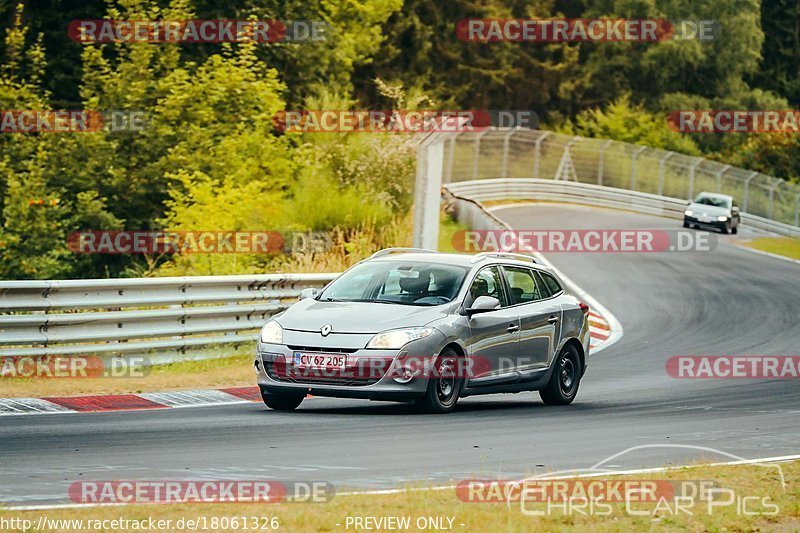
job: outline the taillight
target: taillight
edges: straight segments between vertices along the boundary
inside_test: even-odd
[[[579,306],[585,316],[586,315],[589,313],[589,306],[585,303],[581,302],[580,301]]]

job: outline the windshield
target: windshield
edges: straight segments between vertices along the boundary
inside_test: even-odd
[[[467,268],[450,265],[433,265],[426,263],[391,261],[376,261],[358,265],[330,284],[318,298],[323,301],[353,301],[389,303],[424,306],[440,305],[452,301],[458,293],[467,272]]]
[[[730,207],[730,202],[728,198],[710,196],[700,195],[695,200],[696,204],[706,205],[716,207],[726,208]]]

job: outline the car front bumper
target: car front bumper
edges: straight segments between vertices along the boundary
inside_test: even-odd
[[[425,393],[429,380],[423,375],[418,375],[407,381],[402,378],[401,372],[405,366],[410,366],[419,371],[422,367],[419,363],[421,357],[431,362],[441,350],[444,336],[437,332],[424,339],[411,342],[401,349],[381,350],[363,348],[373,335],[332,335],[324,337],[315,332],[284,331],[284,344],[268,344],[259,342],[254,363],[258,384],[262,392],[276,394],[308,394],[319,396],[395,401],[412,401]],[[346,357],[345,368],[341,371],[306,369],[293,364],[295,352],[311,353],[340,354]]]

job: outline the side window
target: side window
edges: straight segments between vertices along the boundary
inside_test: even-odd
[[[471,305],[479,296],[490,296],[498,299],[505,308],[508,304],[502,285],[502,281],[497,267],[490,267],[482,270],[478,273],[470,287],[469,293],[467,297],[467,305]]]
[[[510,288],[510,301],[514,304],[526,303],[542,299],[542,296],[532,271],[528,269],[516,267],[504,267],[504,271]]]
[[[545,272],[538,272],[548,290],[550,296],[557,294],[563,290],[558,281],[551,275]]]

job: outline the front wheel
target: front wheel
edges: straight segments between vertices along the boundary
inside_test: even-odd
[[[578,391],[582,370],[579,356],[575,347],[571,345],[567,345],[560,352],[554,364],[554,368],[546,388],[540,390],[540,396],[543,402],[548,405],[567,405],[572,403]]]
[[[463,382],[461,359],[454,350],[447,348],[438,356],[434,372],[428,377],[429,381],[426,391],[422,397],[414,403],[422,411],[430,413],[447,413],[453,410],[457,402]]]
[[[734,235],[738,234],[738,225],[733,227],[732,226],[731,233]]]
[[[297,408],[302,402],[305,396],[304,394],[276,394],[267,392],[262,389],[261,392],[262,399],[265,405],[271,409],[279,411],[291,411]]]

